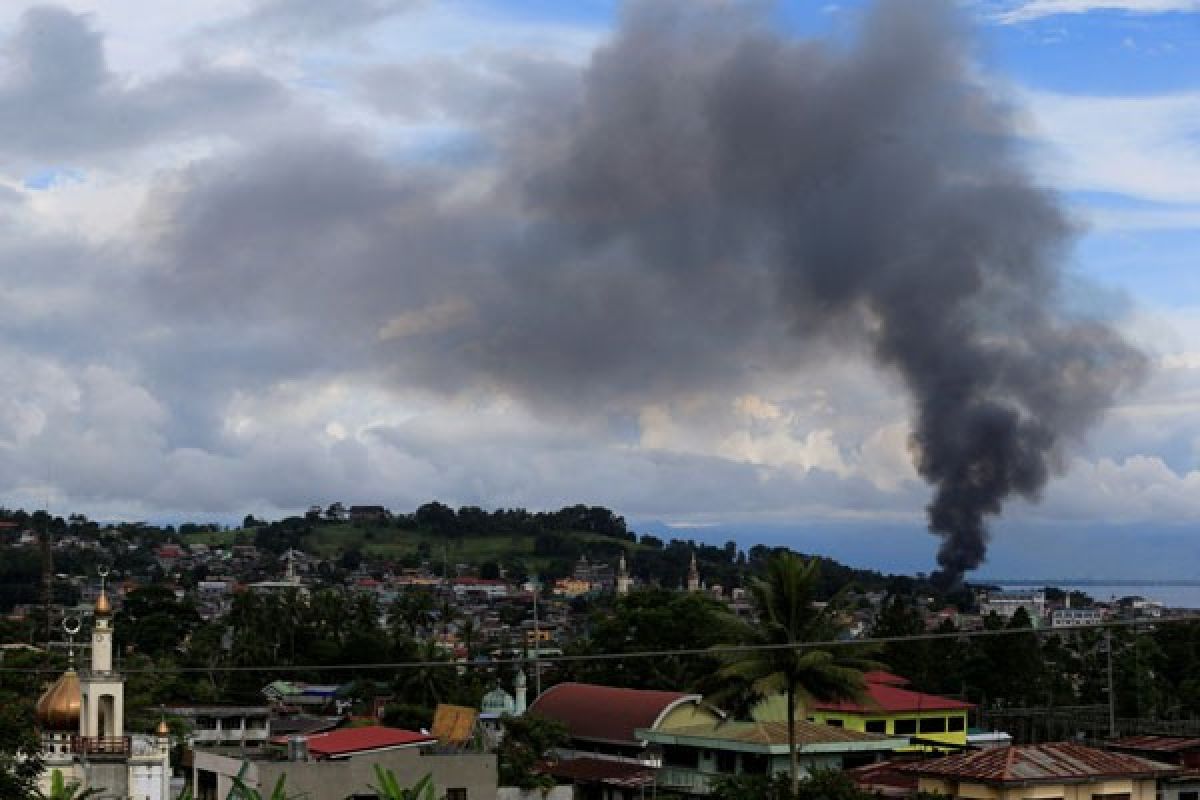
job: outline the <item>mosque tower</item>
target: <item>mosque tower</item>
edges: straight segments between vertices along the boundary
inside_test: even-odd
[[[692,553],[687,575],[687,591],[692,592],[696,592],[700,590],[700,578],[694,550]]]
[[[629,593],[631,585],[631,579],[629,575],[625,558],[624,552],[622,552],[619,562],[616,578],[616,592],[618,596],[624,596]]]

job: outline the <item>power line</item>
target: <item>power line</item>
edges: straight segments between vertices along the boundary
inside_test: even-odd
[[[731,655],[742,653],[790,650],[823,649],[833,647],[858,647],[923,641],[956,640],[1024,634],[1038,636],[1061,635],[1083,630],[1106,630],[1143,627],[1171,623],[1200,622],[1200,613],[1152,620],[1116,620],[1076,625],[1064,628],[1008,628],[914,634],[910,635],[771,644],[721,645],[705,648],[692,648],[547,656],[537,656],[540,663],[573,663],[632,659]],[[515,657],[476,662],[441,661],[427,660],[394,662],[323,665],[229,665],[205,667],[151,667],[124,669],[123,674],[228,673],[398,670],[425,668],[484,669],[500,666],[525,665],[533,659],[525,657]],[[0,673],[35,674],[58,672],[52,668],[0,667]]]

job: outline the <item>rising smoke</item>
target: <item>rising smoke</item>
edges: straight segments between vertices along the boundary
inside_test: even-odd
[[[943,539],[937,559],[948,582],[982,563],[988,523],[1012,494],[1034,499],[1061,462],[1063,447],[1082,434],[1142,370],[1142,358],[1104,323],[1065,311],[1062,265],[1072,232],[1054,196],[1034,185],[1020,163],[1012,111],[984,85],[969,58],[970,38],[950,0],[884,0],[867,12],[854,41],[834,44],[797,39],[777,31],[760,5],[704,0],[645,0],[627,5],[618,32],[577,77],[559,65],[519,64],[473,123],[496,176],[486,192],[439,192],[437,174],[404,175],[324,143],[317,150],[279,148],[190,187],[169,235],[175,295],[190,304],[212,286],[238,287],[220,298],[223,308],[261,311],[287,301],[279,288],[294,285],[292,309],[333,296],[343,313],[329,336],[377,340],[376,356],[410,381],[441,388],[479,380],[538,402],[576,408],[615,397],[651,398],[738,381],[750,363],[795,370],[800,361],[788,355],[814,342],[863,349],[908,387],[914,406],[912,447],[918,472],[934,487],[928,527]],[[246,253],[288,254],[278,267]]]

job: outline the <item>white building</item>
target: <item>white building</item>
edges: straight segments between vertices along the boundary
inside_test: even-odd
[[[107,594],[102,590],[95,604],[90,667],[76,673],[72,654],[70,667],[40,697],[37,704],[37,716],[41,731],[44,771],[40,781],[40,789],[48,795],[55,771],[59,772],[67,784],[78,783],[80,790],[95,789],[97,800],[168,800],[170,796],[169,732],[164,721],[153,735],[129,734],[124,730],[123,675],[113,669],[112,650],[113,641],[112,610]]]
[[[1030,590],[1026,591],[1011,591],[989,592],[983,595],[980,602],[980,614],[985,617],[991,613],[995,613],[1003,619],[1010,619],[1020,608],[1024,608],[1035,626],[1039,625],[1046,614],[1046,599],[1044,590]]]
[[[1051,615],[1051,628],[1060,628],[1093,625],[1101,624],[1104,618],[1103,610],[1096,608],[1063,608],[1054,610]]]

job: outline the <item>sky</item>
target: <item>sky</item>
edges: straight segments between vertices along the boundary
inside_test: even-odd
[[[1200,3],[1190,0],[968,0],[891,38],[885,24],[908,18],[866,2],[499,2],[495,0],[223,0],[175,5],[135,0],[70,0],[57,4],[3,3],[0,25],[0,504],[111,519],[220,519],[279,515],[338,500],[408,510],[435,498],[455,506],[550,508],[579,502],[610,506],[640,528],[707,540],[771,540],[886,569],[932,570],[939,541],[925,530],[934,468],[921,460],[939,426],[922,415],[941,392],[923,388],[911,360],[883,356],[869,291],[847,311],[777,280],[775,238],[817,260],[813,233],[878,195],[845,194],[826,207],[767,194],[773,158],[827,181],[807,196],[834,197],[837,181],[908,174],[895,164],[818,174],[800,150],[838,146],[839,124],[870,132],[875,109],[839,100],[860,91],[901,138],[853,152],[901,152],[957,190],[986,174],[1012,174],[1016,205],[969,225],[996,251],[1007,228],[1036,264],[1028,285],[968,298],[974,313],[987,318],[989,298],[1006,297],[979,341],[1017,341],[1039,387],[1095,390],[1096,406],[1061,408],[1030,390],[1021,403],[1054,409],[1045,478],[1005,491],[981,576],[1182,577],[1200,514],[1200,153]],[[1067,361],[1039,360],[1041,316],[1094,322],[1144,357],[1144,368],[1081,384]],[[954,207],[916,182],[862,224],[866,240],[890,218],[924,219],[929,227],[887,231],[887,252],[933,240]],[[745,123],[712,132],[720,100],[740,123],[743,100],[792,133],[776,142]],[[963,88],[959,96],[886,81],[887,59]],[[717,134],[762,145],[745,163],[699,163]],[[904,46],[914,41],[947,45],[943,63]],[[1021,254],[998,253],[1012,275],[1021,274]],[[714,175],[740,197],[710,195]],[[918,258],[904,275],[935,279]]]

